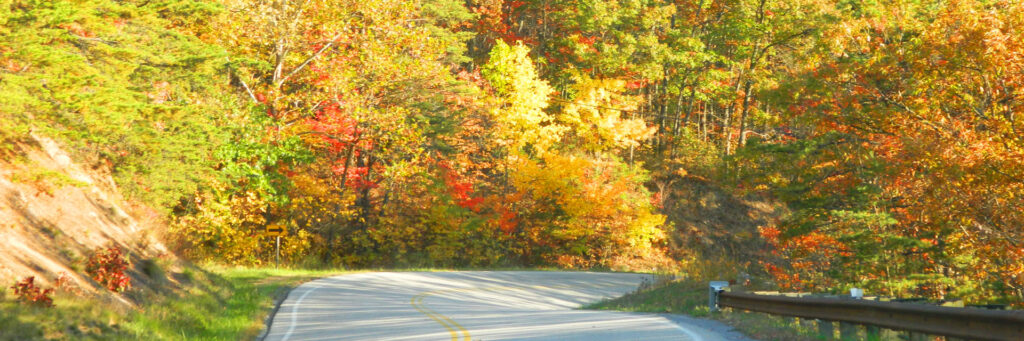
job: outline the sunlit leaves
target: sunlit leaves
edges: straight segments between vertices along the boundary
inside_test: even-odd
[[[633,147],[637,147],[655,133],[655,129],[648,127],[644,120],[637,118],[628,118],[637,107],[637,98],[621,94],[625,89],[625,81],[613,80],[584,80],[577,84],[574,91],[576,95],[573,101],[564,105],[562,113],[559,117],[559,122],[569,127],[572,147],[591,152],[618,152]]]
[[[500,103],[494,114],[495,119],[499,124],[501,142],[517,153],[528,146],[541,153],[547,150],[551,145],[559,140],[559,135],[564,128],[556,125],[550,115],[543,110],[547,107],[552,88],[544,81],[539,78],[529,57],[529,49],[522,45],[510,46],[499,40],[491,51],[489,62],[481,68],[483,76],[495,90]]]
[[[518,192],[516,205],[522,213],[519,234],[535,247],[546,251],[535,255],[541,261],[572,267],[602,266],[620,268],[668,269],[673,267],[658,247],[666,237],[662,227],[665,217],[654,213],[646,192],[642,187],[642,171],[614,160],[552,154],[547,154],[541,160],[519,159],[513,163],[515,170],[510,179]]]

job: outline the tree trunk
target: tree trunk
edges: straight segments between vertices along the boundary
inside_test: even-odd
[[[750,94],[752,85],[749,80],[745,82],[744,89],[744,99],[743,99],[739,125],[739,142],[736,149],[741,148],[745,145],[746,139],[746,124],[749,108],[749,104],[751,93]]]

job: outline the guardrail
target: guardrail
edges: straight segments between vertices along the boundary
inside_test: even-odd
[[[851,323],[943,336],[976,340],[1003,340],[1024,341],[1024,311],[990,310],[971,308],[957,308],[908,303],[883,302],[848,298],[844,299],[809,297],[795,297],[760,295],[725,291],[720,282],[712,282],[710,301],[712,310],[722,307],[726,307],[794,317]]]

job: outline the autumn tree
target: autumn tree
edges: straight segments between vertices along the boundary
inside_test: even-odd
[[[1019,5],[1008,3],[983,4],[964,1],[945,4],[935,14],[881,5],[870,8],[849,8],[848,19],[825,34],[816,63],[806,65],[800,77],[785,87],[794,139],[753,147],[748,160],[762,160],[765,155],[781,163],[759,166],[771,186],[796,210],[793,215],[763,232],[792,260],[788,268],[773,268],[778,277],[795,286],[835,288],[850,285],[865,286],[886,294],[966,297],[973,300],[1021,295],[1020,268],[1008,259],[1019,259],[1020,209],[1020,136],[1014,132],[1020,128],[1018,76],[1008,70],[1019,70],[1020,40],[1007,25],[1021,21]]]

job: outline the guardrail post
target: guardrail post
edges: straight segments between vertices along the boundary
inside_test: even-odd
[[[718,299],[719,293],[729,286],[729,282],[725,281],[709,281],[709,311],[713,312],[719,310],[718,303]]]
[[[818,335],[826,340],[831,340],[835,337],[833,321],[818,320]]]
[[[878,326],[870,325],[865,325],[865,329],[866,337],[867,339],[876,340],[880,340],[880,329]]]
[[[895,330],[890,329],[882,328],[879,335],[879,340],[887,341],[898,340],[902,340],[899,338],[899,334],[900,333]]]
[[[804,318],[799,318],[799,326],[808,330],[813,330],[816,326],[816,320],[812,319]]]
[[[870,340],[891,341],[896,341],[901,340],[897,331],[890,329],[883,328],[873,325],[865,325],[866,335],[866,339]],[[949,337],[946,341],[952,341]]]
[[[840,340],[854,340],[858,339],[857,336],[857,325],[853,323],[845,322],[839,322],[840,336]]]
[[[858,338],[858,329],[857,324],[846,322],[839,322],[840,340],[854,340]],[[857,288],[850,288],[850,295],[848,299],[858,300],[863,298],[863,289]]]

